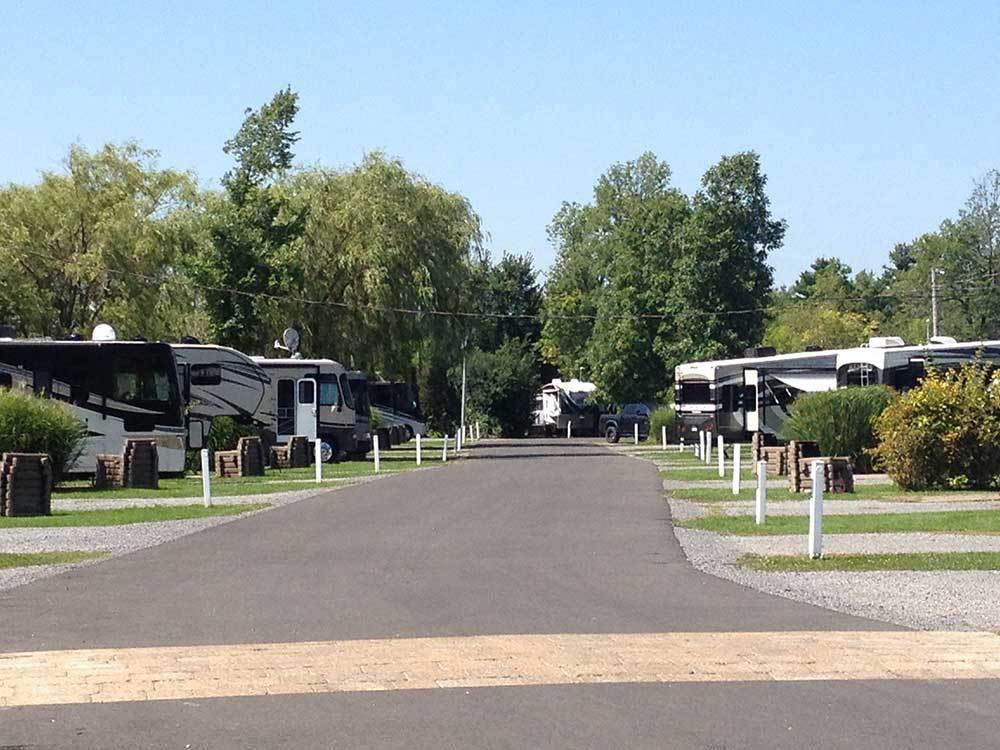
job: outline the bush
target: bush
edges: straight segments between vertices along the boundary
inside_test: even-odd
[[[238,423],[232,418],[227,416],[213,417],[206,442],[206,446],[214,457],[214,451],[221,451],[234,450],[237,446],[238,440],[242,437],[255,436],[259,433],[254,427]]]
[[[57,481],[74,463],[82,451],[86,434],[86,425],[76,418],[68,406],[56,400],[39,397],[22,391],[0,389],[0,452],[48,453],[52,462],[53,474]]]
[[[676,413],[672,405],[664,405],[656,408],[652,413],[650,419],[650,440],[659,440],[661,436],[662,432],[661,428],[665,426],[668,441],[672,442],[675,438]]]
[[[782,429],[782,437],[787,440],[815,440],[824,456],[850,456],[858,472],[871,469],[871,452],[876,443],[875,426],[876,420],[891,401],[891,391],[884,386],[853,387],[830,391],[802,394],[794,401],[789,418]]]
[[[879,441],[875,454],[897,484],[907,489],[948,488],[996,488],[1000,479],[1000,373],[991,373],[980,364],[974,363],[943,373],[931,372],[920,386],[896,397],[877,422],[876,429]]]

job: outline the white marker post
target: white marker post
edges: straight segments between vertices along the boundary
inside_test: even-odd
[[[639,446],[639,427],[638,422],[635,422],[633,426],[634,427],[633,431],[634,435],[634,445]]]
[[[812,480],[812,489],[810,501],[809,531],[808,550],[810,559],[817,559],[822,557],[822,527],[824,483],[825,469],[824,462],[814,460],[811,464]]]
[[[724,438],[721,434],[717,436],[718,470],[718,475],[721,479],[725,477],[725,463],[724,442]]]
[[[572,428],[572,424],[570,420],[567,421],[566,430],[566,435],[567,439],[570,439],[571,437]]]
[[[209,466],[209,453],[208,449],[201,449],[201,465],[203,492],[203,501],[205,507],[212,507],[211,482],[211,474]]]
[[[665,452],[667,450],[667,446],[666,427],[664,424],[661,428],[661,436],[662,448]]]
[[[683,436],[682,435],[679,439],[678,450],[679,453],[683,453],[685,448],[685,440]]]
[[[738,495],[740,491],[741,467],[741,455],[740,450],[742,446],[738,443],[733,443],[733,464],[732,487],[732,492],[734,495]]]
[[[455,439],[455,453],[461,452],[462,448],[462,429],[463,428],[459,427],[456,432]]]
[[[318,436],[314,442],[315,481],[318,485],[322,482],[322,441]]]
[[[763,525],[766,519],[767,501],[767,488],[766,461],[759,461],[756,466],[757,470],[756,511],[756,525]]]
[[[373,436],[374,466],[374,473],[380,473],[380,447],[378,435]],[[420,461],[419,456],[419,437],[418,435],[417,464],[419,465]]]
[[[416,443],[416,466],[420,466],[422,458],[421,449],[421,436],[419,433],[415,435]]]
[[[444,437],[442,453],[442,462],[446,462],[447,459],[448,436],[445,432]]]
[[[705,464],[708,465],[711,463],[712,449],[712,436],[710,432],[706,432],[705,445],[705,450],[706,450],[704,458]]]
[[[481,439],[480,426],[480,425],[479,421],[476,421],[475,426],[475,438],[477,442]]]

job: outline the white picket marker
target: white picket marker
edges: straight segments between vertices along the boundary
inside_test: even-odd
[[[462,448],[462,429],[463,428],[459,427],[456,432],[455,439],[455,453],[461,452]]]
[[[721,479],[725,477],[725,467],[724,438],[722,435],[717,435],[717,442],[718,466],[718,475]]]
[[[421,449],[421,436],[419,433],[415,435],[416,443],[416,465],[419,466],[421,465],[422,456]]]
[[[813,461],[811,465],[812,481],[812,490],[810,500],[809,531],[808,550],[810,559],[817,559],[822,557],[822,533],[823,499],[825,467],[823,461]]]
[[[706,449],[704,461],[705,461],[706,465],[710,465],[712,456],[712,437],[710,432],[706,432]]]
[[[446,462],[447,459],[448,436],[445,432],[444,437],[442,453],[442,462]]]
[[[477,442],[481,439],[480,426],[480,422],[476,420],[475,427],[475,438]]]
[[[756,466],[757,472],[756,507],[756,525],[764,524],[766,519],[767,499],[767,482],[766,467],[767,465],[765,461],[759,461]]]
[[[572,429],[572,422],[568,420],[567,422],[566,429],[566,435],[567,439],[571,438]]]
[[[373,436],[374,467],[374,473],[380,473],[380,445],[378,435]],[[417,464],[419,465],[420,461],[419,456],[419,435],[418,438],[418,453]]]
[[[740,491],[741,463],[741,455],[740,451],[741,445],[738,443],[733,443],[733,465],[732,488],[732,492],[734,495],[738,495]]]
[[[637,447],[639,444],[639,426],[637,421],[633,426],[634,428],[633,432],[634,434],[634,443]]]
[[[211,475],[209,463],[209,453],[208,449],[201,449],[201,466],[203,493],[203,501],[205,507],[212,507],[211,482]]]
[[[666,427],[664,424],[661,428],[661,436],[662,448],[665,452],[667,450],[667,446]]]
[[[685,440],[683,436],[682,435],[679,439],[678,450],[679,453],[683,453],[685,448]]]
[[[322,441],[318,436],[314,443],[315,482],[318,484],[322,482]]]

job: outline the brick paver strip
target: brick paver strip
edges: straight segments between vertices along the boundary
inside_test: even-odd
[[[599,683],[908,679],[1000,679],[1000,636],[992,633],[944,632],[825,632],[792,632],[510,635],[24,652],[0,654],[0,707],[55,704],[438,688]]]

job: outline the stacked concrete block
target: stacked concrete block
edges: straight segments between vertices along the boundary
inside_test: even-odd
[[[48,454],[4,453],[0,465],[0,516],[15,516],[51,515],[52,468]]]

